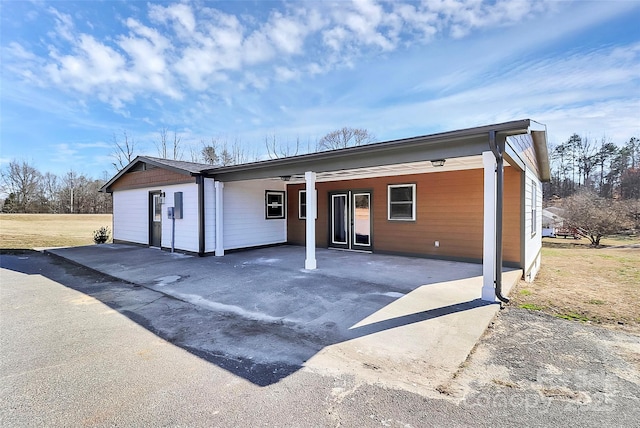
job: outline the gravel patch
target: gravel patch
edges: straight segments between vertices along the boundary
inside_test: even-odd
[[[551,420],[571,421],[578,426],[636,426],[640,416],[640,336],[584,323],[559,319],[543,313],[516,308],[505,308],[500,313],[474,351],[451,382],[441,386],[441,392],[456,401],[463,408],[490,410],[493,417],[509,416],[510,422],[520,420],[524,423],[543,426]]]

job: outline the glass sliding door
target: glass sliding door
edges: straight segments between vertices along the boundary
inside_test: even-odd
[[[371,223],[370,200],[371,198],[370,193],[353,193],[353,210],[352,214],[353,218],[353,227],[352,248],[369,249],[371,246]]]
[[[349,222],[348,221],[348,201],[347,194],[333,194],[331,197],[332,216],[331,225],[331,243],[335,246],[348,246],[348,242],[347,238],[349,234],[348,229]]]
[[[372,247],[371,224],[372,219],[371,212],[371,192],[364,192],[346,191],[344,192],[335,192],[330,195],[330,246],[339,248],[369,251]]]

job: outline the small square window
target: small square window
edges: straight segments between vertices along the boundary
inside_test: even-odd
[[[400,185],[388,185],[388,220],[413,221],[416,219],[416,184],[404,184]]]
[[[265,196],[265,213],[266,219],[285,219],[285,214],[284,197],[285,193],[281,191],[266,191]]]

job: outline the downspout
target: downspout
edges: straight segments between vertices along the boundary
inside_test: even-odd
[[[510,300],[502,295],[502,274],[503,244],[502,240],[503,236],[503,209],[504,187],[504,161],[503,157],[504,147],[504,141],[498,142],[496,138],[496,131],[489,131],[489,145],[496,159],[496,207],[495,260],[495,292],[496,296],[501,302],[508,303]]]
[[[201,176],[197,176],[198,192],[198,226],[199,246],[198,255],[203,256],[205,252],[205,202],[204,204],[205,194],[204,183],[205,181],[204,176],[200,175]]]

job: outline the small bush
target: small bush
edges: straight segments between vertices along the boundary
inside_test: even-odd
[[[93,238],[95,243],[98,244],[103,244],[107,242],[109,240],[110,236],[110,231],[109,227],[104,226],[93,232]]]

